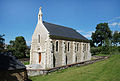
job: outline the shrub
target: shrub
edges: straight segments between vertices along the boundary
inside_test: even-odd
[[[101,47],[91,47],[91,51],[92,55],[96,55],[101,53]]]

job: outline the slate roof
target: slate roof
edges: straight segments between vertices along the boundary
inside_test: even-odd
[[[71,28],[58,25],[50,23],[43,21],[44,26],[45,26],[50,33],[50,35],[57,36],[70,38],[74,39],[78,39],[88,41],[88,39],[83,36],[75,30]]]
[[[7,52],[5,53],[0,53],[0,70],[10,70],[21,69],[25,69],[26,67],[19,61],[13,56],[11,54]]]

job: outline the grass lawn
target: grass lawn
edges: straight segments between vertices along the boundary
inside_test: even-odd
[[[107,59],[103,61],[97,62],[93,64],[85,66],[78,67],[74,67],[66,69],[59,71],[58,71],[51,73],[47,74],[49,75],[44,75],[32,77],[30,77],[31,80],[36,81],[120,81],[120,55],[113,55],[113,56],[108,59]]]

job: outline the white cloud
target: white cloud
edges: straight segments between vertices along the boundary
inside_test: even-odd
[[[31,41],[26,41],[27,45],[31,45]]]
[[[87,38],[91,38],[92,32],[96,32],[94,31],[88,31],[86,32],[82,30],[78,30],[76,31],[80,33]]]
[[[110,23],[109,26],[116,27],[120,27],[120,22],[112,22],[114,23]]]
[[[109,23],[114,21],[120,19],[120,16],[116,17],[115,17],[107,21]]]
[[[115,26],[119,23],[116,22],[114,22],[108,25]]]
[[[87,38],[91,38],[93,32],[94,33],[96,31],[89,31],[85,33],[87,34],[83,35]]]
[[[84,33],[85,32],[81,30],[77,30],[77,32],[82,33],[80,32]]]
[[[91,34],[87,34],[83,36],[87,37],[85,38],[91,38]]]
[[[91,34],[95,32],[96,31],[89,31],[86,33]]]

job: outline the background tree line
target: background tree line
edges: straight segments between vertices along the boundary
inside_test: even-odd
[[[96,26],[96,31],[94,33],[93,32],[91,37],[92,39],[91,41],[90,39],[91,48],[91,52],[93,55],[98,54],[107,54],[120,53],[120,32],[118,31],[116,31],[112,32],[109,27],[108,24],[109,23],[101,23]]]
[[[0,52],[11,52],[15,57],[20,58],[24,58],[29,57],[30,52],[30,48],[27,46],[26,41],[23,36],[19,36],[14,39],[16,40],[12,40],[9,42],[10,44],[6,46],[4,42],[5,42],[5,41],[4,37],[3,39],[4,35],[0,35]],[[5,47],[6,47],[6,48],[5,49]]]

